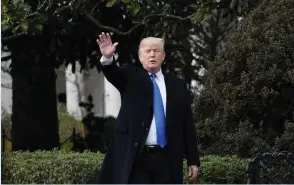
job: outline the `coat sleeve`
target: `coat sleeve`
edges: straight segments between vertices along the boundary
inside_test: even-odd
[[[185,85],[185,109],[185,113],[184,132],[184,138],[185,152],[187,160],[187,164],[188,166],[192,165],[196,165],[199,167],[200,165],[199,152],[198,152],[196,128],[193,122],[192,110],[191,105],[192,99],[190,94]]]
[[[112,62],[112,64],[103,66],[102,71],[107,80],[119,91],[122,96],[126,88],[128,81],[128,79],[130,67],[128,64],[125,64],[120,67],[119,67],[114,63],[116,62]]]

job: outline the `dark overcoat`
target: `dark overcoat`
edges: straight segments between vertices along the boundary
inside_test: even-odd
[[[114,133],[109,145],[108,151],[105,156],[98,179],[98,184],[127,184],[135,157],[142,151],[147,138],[153,115],[153,90],[152,82],[147,71],[143,68],[138,68],[130,64],[119,67],[113,62],[113,64],[103,66],[103,72],[108,81],[118,89],[121,95],[121,107],[114,127]],[[194,164],[199,166],[200,164],[197,146],[196,135],[196,131],[192,119],[191,103],[190,98],[185,82],[174,75],[164,75],[166,90],[166,118],[167,140],[167,148],[171,161],[172,176],[174,179],[174,183],[181,184],[183,181],[183,158],[186,157],[188,165]]]

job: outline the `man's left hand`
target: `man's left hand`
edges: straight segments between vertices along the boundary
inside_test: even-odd
[[[190,165],[192,166],[188,166],[189,174],[188,172],[189,178],[190,182],[191,181],[195,179],[196,179],[196,178],[198,174],[198,169],[199,171],[198,166],[194,165]]]

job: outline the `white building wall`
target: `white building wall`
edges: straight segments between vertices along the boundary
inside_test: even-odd
[[[79,107],[79,102],[82,101],[87,102],[88,95],[91,94],[93,98],[93,102],[94,106],[93,111],[96,116],[112,116],[117,117],[120,108],[121,102],[120,94],[116,88],[111,84],[107,80],[104,76],[102,72],[98,73],[97,68],[86,70],[80,73],[78,69],[80,67],[78,63],[76,65],[77,69],[75,74],[71,72],[71,65],[68,66],[66,70],[64,66],[62,66],[56,70],[57,77],[56,82],[56,89],[57,95],[61,93],[66,93],[67,100],[67,110],[69,114],[73,116],[79,120],[85,115],[85,111]],[[10,75],[1,71],[1,105],[7,112],[11,114],[12,110],[12,79]],[[10,62],[2,62],[1,64],[4,69],[8,67]],[[5,55],[2,53],[3,57]]]
[[[81,102],[85,102],[84,78],[84,71],[80,71],[81,67],[79,63],[80,62],[76,62],[75,67],[75,73],[72,72],[72,66],[70,63],[67,67],[65,72],[66,80],[66,105],[68,113],[76,119],[78,120],[82,120],[82,119],[85,115],[83,108],[79,106],[80,101]]]
[[[10,60],[6,62],[1,62],[1,69],[4,69],[2,70],[1,71],[1,109],[2,111],[2,107],[7,113],[11,114],[12,110],[12,79],[9,73],[8,73],[4,71],[9,70],[9,67],[11,60]],[[1,52],[2,57],[3,56],[6,56],[10,54],[11,53],[5,52]]]
[[[105,98],[104,96],[105,104],[105,116],[112,116],[117,117],[118,115],[121,104],[121,99],[119,91],[104,77],[105,87]]]
[[[84,78],[85,84],[85,92],[86,100],[87,102],[88,95],[92,94],[93,102],[94,106],[92,110],[96,116],[100,116],[100,117],[104,116],[104,99],[103,101],[104,87],[103,74],[98,72],[96,68],[92,68],[94,69],[89,69],[87,73],[86,71]]]

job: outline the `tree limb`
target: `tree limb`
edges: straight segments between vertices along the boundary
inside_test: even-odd
[[[182,21],[190,21],[193,15],[193,14],[186,17],[182,17],[169,14],[151,14],[153,15],[149,15],[144,18],[144,20],[146,20],[152,17],[160,17],[169,18],[176,19]]]
[[[12,89],[12,86],[11,86],[4,84],[1,83],[1,87],[3,88]]]
[[[16,34],[11,36],[5,37],[1,39],[3,43],[4,41],[4,43],[18,38],[19,38],[25,35],[27,35],[27,33],[18,33],[20,34]]]
[[[104,29],[111,32],[116,33],[114,34],[125,36],[130,34],[131,33],[140,26],[145,25],[145,23],[141,23],[137,24],[128,31],[126,32],[119,31],[119,30],[109,26],[106,26],[102,24],[96,19],[91,15],[83,9],[80,9],[80,12],[83,14],[98,27],[102,29]]]
[[[45,7],[47,0],[44,0],[42,4],[41,4],[39,0],[39,4],[36,11],[26,16],[25,19],[28,19],[35,16],[39,13],[39,11]]]
[[[118,29],[108,26],[106,26],[102,24],[90,14],[85,10],[81,8],[80,11],[83,14],[98,27],[102,29],[104,29],[111,32],[116,33],[114,34],[125,36],[130,34],[136,29],[141,26],[147,26],[147,23],[145,22],[149,21],[147,20],[153,17],[163,17],[168,18],[177,19],[181,21],[186,21],[191,20],[192,15],[190,15],[186,17],[182,17],[173,15],[165,14],[155,14],[146,16],[142,21],[138,23],[128,31],[126,32],[119,31]]]
[[[54,16],[62,12],[71,8],[70,5],[66,5],[68,6],[65,6],[61,8],[56,10],[52,15],[53,16]]]
[[[2,30],[1,31],[2,36],[3,35],[7,35],[8,34],[12,31],[13,27],[9,26],[7,27]]]
[[[9,56],[1,57],[1,60],[2,62],[10,60],[12,57],[12,55],[7,55]]]

